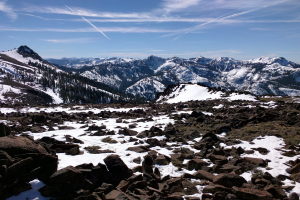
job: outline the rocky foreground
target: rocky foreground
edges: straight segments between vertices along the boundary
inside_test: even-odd
[[[136,199],[192,199],[215,200],[299,200],[300,190],[300,104],[284,99],[268,99],[255,102],[227,102],[218,100],[167,105],[163,104],[155,104],[133,107],[129,105],[113,105],[106,107],[93,105],[87,106],[0,108],[0,180],[0,199],[87,199],[91,200]]]

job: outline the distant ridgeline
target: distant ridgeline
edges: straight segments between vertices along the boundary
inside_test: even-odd
[[[134,99],[131,95],[125,95],[106,85],[95,81],[72,72],[66,72],[57,68],[56,66],[44,60],[29,48],[25,46],[22,46],[17,49],[0,53],[0,63],[1,67],[0,71],[1,75],[1,82],[0,91],[2,103],[25,104],[69,103],[115,103],[128,102]]]
[[[153,56],[143,59],[133,59],[111,58],[106,59],[96,58],[75,58],[51,59],[45,60],[30,48],[26,46],[20,46],[19,48],[8,51],[0,52],[0,103],[19,104],[80,103],[84,104],[89,103],[113,103],[132,102],[137,103],[156,99],[158,93],[162,92],[170,85],[174,85],[186,83],[199,83],[203,86],[221,89],[223,92],[228,91],[239,91],[248,92],[258,95],[300,96],[300,65],[289,61],[283,58],[263,58],[246,61],[241,61],[228,58],[211,59],[202,57],[197,58],[185,59],[175,57],[167,59]]]

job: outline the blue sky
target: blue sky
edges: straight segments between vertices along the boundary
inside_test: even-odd
[[[46,58],[77,57],[145,57],[149,55],[168,57],[176,56],[183,57],[196,57],[200,56],[213,57],[227,56],[239,59],[250,59],[265,56],[282,56],[296,62],[300,63],[300,0],[249,0],[245,1],[237,0],[50,0],[0,0],[0,50],[8,50],[26,44]]]

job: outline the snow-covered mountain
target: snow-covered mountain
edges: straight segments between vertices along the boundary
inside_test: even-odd
[[[114,58],[103,60],[99,63],[94,65],[91,59],[86,66],[77,67],[79,63],[73,63],[74,67],[72,67],[72,60],[67,64],[62,66],[68,67],[75,72],[94,80],[103,83],[120,90],[149,99],[154,99],[157,93],[171,84],[188,83],[200,83],[210,87],[219,88],[230,90],[247,91],[257,95],[272,95],[295,96],[300,96],[300,65],[280,57],[269,58],[265,57],[246,61],[236,60],[232,58],[224,57],[214,59],[202,57],[186,59],[175,57],[166,59],[154,56],[151,56],[145,59],[122,59]]]
[[[157,100],[157,102],[162,103],[175,103],[193,101],[209,100],[222,99],[232,101],[236,100],[251,101],[256,101],[256,97],[254,95],[234,92],[226,92],[218,90],[208,88],[208,87],[196,84],[178,84],[180,85],[173,86],[169,88],[163,93],[161,94]]]
[[[66,68],[80,69],[84,67],[93,66],[108,63],[116,64],[121,63],[129,62],[135,60],[129,58],[129,59],[113,57],[111,58],[71,58],[53,59],[51,58],[47,60],[52,63],[55,63],[56,65],[63,66]]]
[[[27,46],[20,46],[19,48],[7,51],[0,52],[0,103],[16,104],[23,103],[29,104],[64,103],[100,103],[117,102],[126,100],[126,97],[105,85],[91,80],[77,74],[72,73],[68,73],[58,68],[54,65],[43,59],[35,52]]]
[[[234,59],[225,57],[214,59],[202,57],[186,59],[176,57],[168,58],[163,58],[152,56],[145,59],[105,58],[75,58],[51,59],[45,60],[27,46],[20,46],[19,48],[8,51],[0,52],[0,101],[6,103],[94,103],[102,103],[127,101],[135,98],[133,96],[141,97],[148,100],[154,100],[158,94],[164,91],[169,85],[173,85],[185,83],[199,83],[206,86],[214,88],[220,88],[226,91],[246,91],[258,95],[300,96],[300,65],[281,57],[267,58],[267,57],[244,61]]]
[[[157,79],[154,77],[149,77],[142,79],[126,89],[126,92],[132,94],[136,96],[138,96],[141,94],[143,95],[141,96],[147,99],[153,99],[155,98],[157,93],[160,93],[164,91],[166,87],[165,85],[161,83],[159,78]]]

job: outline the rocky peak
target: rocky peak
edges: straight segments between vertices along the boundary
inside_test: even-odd
[[[17,50],[17,52],[23,56],[24,57],[30,57],[34,59],[41,60],[43,59],[37,54],[37,53],[27,46],[25,45],[20,46]]]
[[[280,64],[281,65],[286,66],[290,64],[290,63],[286,58],[282,57],[278,57],[274,58],[274,61],[272,62]]]
[[[272,64],[277,63],[283,66],[286,66],[292,63],[285,58],[283,57],[259,57],[261,58],[257,58],[249,61],[252,63],[257,63],[268,64]]]
[[[156,69],[165,62],[165,59],[163,58],[151,55],[151,56],[148,57],[145,61],[148,66],[152,69],[154,70]]]

